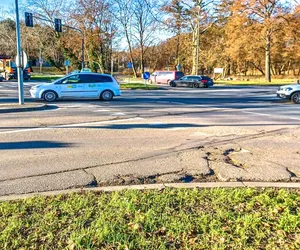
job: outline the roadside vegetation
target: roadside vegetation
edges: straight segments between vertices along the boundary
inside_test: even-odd
[[[139,83],[122,83],[121,85],[120,83],[120,88],[124,90],[125,89],[130,89],[134,90],[139,89],[143,89],[150,90],[159,89],[159,86],[155,85]]]
[[[273,85],[277,86],[291,84],[296,84],[297,79],[288,78],[290,79],[273,79],[271,83],[270,82],[266,82],[265,79],[261,78],[256,78],[258,79],[253,79],[229,80],[215,80],[216,85],[217,84],[232,85],[262,85],[269,86]]]
[[[285,1],[281,0],[195,0],[191,1],[175,0],[158,1],[154,0],[137,0],[133,1],[123,0],[100,1],[88,0],[73,1],[65,0],[25,0],[20,2],[20,16],[24,15],[23,9],[30,7],[30,13],[34,13],[33,27],[27,27],[21,17],[22,47],[27,54],[31,65],[36,66],[39,73],[39,58],[42,57],[44,64],[41,72],[47,73],[47,66],[53,66],[60,75],[65,72],[64,61],[69,60],[71,64],[69,70],[81,68],[82,52],[82,40],[79,33],[65,26],[61,33],[54,30],[53,24],[39,19],[44,18],[51,20],[62,17],[62,24],[81,30],[85,34],[84,45],[84,64],[94,72],[107,73],[113,71],[136,77],[141,76],[144,71],[165,70],[174,70],[179,67],[186,74],[202,74],[212,76],[215,68],[223,68],[223,77],[252,76],[259,76],[270,82],[277,77],[300,77],[300,44],[299,40],[300,30],[300,5],[298,0]],[[6,55],[15,58],[16,52],[16,37],[14,16],[4,11],[0,18],[0,55]]]
[[[134,190],[109,193],[84,193],[64,195],[52,197],[40,197],[8,202],[0,202],[0,243],[1,249],[300,249],[300,190],[250,189],[227,189],[195,189],[191,190],[179,189],[174,189],[139,191]]]
[[[64,76],[65,75],[46,75],[38,74],[34,74],[31,76],[31,80],[35,81],[50,82],[51,82],[60,78]]]

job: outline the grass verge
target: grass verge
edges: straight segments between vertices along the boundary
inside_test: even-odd
[[[31,80],[35,81],[50,82],[51,82],[60,78],[64,76],[62,75],[32,75],[31,78]]]
[[[241,80],[232,80],[228,81],[222,80],[218,80],[214,81],[218,84],[231,85],[246,85],[244,86],[251,85],[259,85],[264,86],[262,85],[269,86],[277,86],[291,84],[296,84],[296,79],[273,79],[271,83],[267,82],[263,79],[250,79],[249,81]]]
[[[300,249],[300,190],[250,189],[196,189],[192,190],[174,189],[139,191],[134,190],[109,193],[90,193],[74,194],[51,197],[39,197],[16,201],[0,203],[0,243],[1,249]]]
[[[150,90],[159,89],[156,85],[146,84],[147,85],[140,83],[129,83],[131,84],[127,83],[125,84],[121,83],[120,86],[121,89],[135,89],[133,90],[140,89],[146,89]]]

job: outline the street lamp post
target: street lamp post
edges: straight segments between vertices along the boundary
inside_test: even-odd
[[[23,79],[23,71],[22,58],[21,60],[22,54],[21,45],[20,26],[19,15],[18,0],[15,0],[16,16],[16,28],[17,46],[17,71],[18,81],[19,99],[19,104],[22,105],[24,104],[24,98]]]

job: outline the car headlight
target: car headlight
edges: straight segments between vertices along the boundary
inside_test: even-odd
[[[40,85],[34,85],[36,86],[32,86],[31,89],[36,89],[40,87]]]
[[[284,90],[286,91],[290,91],[294,89],[290,87],[289,87]]]

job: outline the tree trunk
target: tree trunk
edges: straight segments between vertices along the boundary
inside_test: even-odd
[[[125,33],[129,49],[130,56],[130,60],[132,64],[133,73],[135,78],[137,78],[136,68],[135,67],[133,57],[133,53],[131,45],[131,43],[128,32],[127,27],[125,29]]]
[[[271,38],[270,31],[267,31],[265,49],[265,78],[266,82],[271,82],[271,59],[270,54],[271,56],[271,49],[270,51],[271,45]]]

